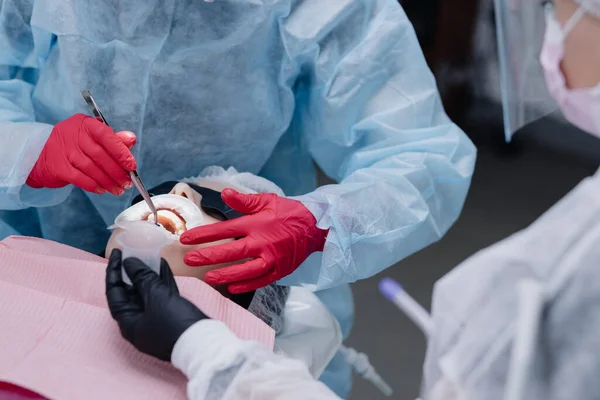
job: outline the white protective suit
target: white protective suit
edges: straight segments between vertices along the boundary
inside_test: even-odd
[[[600,398],[600,358],[597,353],[600,341],[600,172],[586,179],[528,228],[476,254],[437,282],[434,293],[432,314],[435,326],[434,335],[430,338],[424,371],[422,398],[426,400],[594,400]]]
[[[198,322],[188,329],[177,341],[172,354],[172,363],[189,378],[188,397],[192,400],[236,400],[240,399],[251,400],[295,400],[340,399],[322,383],[314,379],[303,362],[275,354],[257,342],[239,340],[222,322],[214,320],[204,320]]]

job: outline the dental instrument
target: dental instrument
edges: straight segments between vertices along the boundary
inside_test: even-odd
[[[136,170],[129,172],[129,174],[132,181],[147,204],[151,211],[154,216],[155,225],[160,226],[158,222],[158,214],[157,210],[152,201],[150,196]],[[91,94],[88,90],[83,90],[82,95],[89,107],[94,116],[100,119],[105,125],[110,126],[104,117],[102,113],[93,98]]]

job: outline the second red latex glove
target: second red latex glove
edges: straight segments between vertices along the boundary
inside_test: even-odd
[[[13,400],[47,400],[46,398],[34,392],[19,386],[14,385],[10,383],[5,382],[1,381],[0,384],[0,399]]]
[[[28,186],[35,188],[59,188],[71,184],[89,192],[98,193],[110,192],[115,195],[123,194],[124,190],[132,185],[128,172],[136,169],[136,162],[129,149],[135,144],[136,139],[134,134],[130,132],[120,132],[116,134],[110,127],[91,117],[77,114],[55,125],[43,149],[26,182]]]
[[[197,245],[230,238],[240,238],[230,243],[189,251],[183,259],[188,266],[205,266],[223,263],[248,260],[241,264],[222,268],[208,272],[205,276],[205,281],[210,284],[228,284],[228,290],[232,293],[243,293],[266,286],[294,272],[308,256],[317,251],[322,251],[326,240],[327,232],[316,227],[316,218],[301,202],[271,194],[242,194],[230,189],[222,191],[222,197],[225,203],[235,210],[248,215],[235,219],[192,229],[181,235],[180,242],[185,245]]]

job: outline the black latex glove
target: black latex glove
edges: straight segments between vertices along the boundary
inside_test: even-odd
[[[160,277],[138,258],[128,258],[122,262],[121,250],[115,249],[111,254],[106,272],[106,294],[112,317],[117,321],[123,337],[131,343],[140,351],[165,361],[170,361],[172,352],[175,344],[179,338],[190,326],[203,319],[207,318],[205,314],[190,302],[179,295],[177,286],[169,266],[165,260],[161,259],[161,270]],[[122,280],[121,264],[134,286],[127,286]]]

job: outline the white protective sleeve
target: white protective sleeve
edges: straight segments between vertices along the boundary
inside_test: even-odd
[[[340,399],[323,384],[312,377],[303,363],[275,354],[257,342],[245,341],[237,338],[222,322],[214,320],[203,320],[190,327],[177,341],[172,354],[172,363],[188,377],[188,397],[192,400],[232,400],[236,399],[259,400],[329,400]]]

